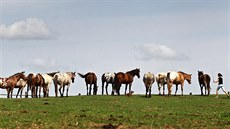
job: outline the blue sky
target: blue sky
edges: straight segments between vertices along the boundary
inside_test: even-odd
[[[137,0],[111,1],[98,0],[94,1],[89,0],[69,1],[56,0],[42,1],[33,0],[28,2],[24,0],[1,0],[0,5],[1,10],[0,13],[1,18],[0,23],[0,47],[1,51],[0,56],[0,76],[9,76],[19,71],[25,70],[27,74],[32,73],[43,73],[55,71],[76,71],[82,73],[86,73],[92,71],[96,73],[98,77],[98,85],[101,86],[100,76],[105,72],[124,72],[136,68],[141,68],[141,75],[149,71],[154,73],[172,71],[182,71],[193,74],[191,86],[185,83],[184,93],[200,93],[197,78],[197,71],[201,70],[211,75],[220,72],[224,75],[226,89],[230,91],[228,73],[229,47],[228,42],[229,4],[227,0],[213,1],[215,0],[165,0],[161,1],[157,0],[147,0],[141,1]],[[85,94],[86,90],[84,80],[77,76],[76,81],[70,88],[70,94],[73,95],[80,93]],[[137,93],[141,94],[145,92],[142,77],[139,79],[135,78],[133,85],[133,90]],[[153,84],[153,93],[158,93],[156,83]],[[215,85],[211,83],[212,89],[211,93],[215,93]],[[0,90],[1,94],[6,92],[4,90]],[[98,92],[101,93],[101,87]]]

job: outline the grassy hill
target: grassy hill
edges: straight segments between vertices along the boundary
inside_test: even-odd
[[[150,98],[146,98],[142,95],[135,95],[130,97],[124,96],[75,96],[59,98],[49,98],[27,99],[7,99],[1,98],[0,101],[0,128],[74,128],[145,128],[222,128],[230,128],[230,100],[225,96],[221,96],[217,99],[212,96],[158,96],[155,95]]]

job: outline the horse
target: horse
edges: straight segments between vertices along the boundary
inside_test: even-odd
[[[111,84],[113,85],[115,76],[115,73],[113,73],[107,72],[103,74],[101,78],[102,84],[102,96],[104,93],[104,83],[106,83],[106,88],[105,86],[106,90],[106,94],[108,95],[108,85]]]
[[[162,73],[158,73],[156,76],[156,80],[158,87],[159,95],[161,95],[161,87],[163,87],[163,95],[165,95],[165,84],[167,84],[167,79],[166,81],[167,75],[167,73],[166,73],[160,72]]]
[[[80,73],[78,73],[79,76],[83,78],[85,78],[85,80],[87,91],[87,95],[91,95],[92,84],[93,86],[94,84],[93,91],[93,95],[96,95],[97,93],[98,86],[97,85],[97,78],[96,74],[92,72],[88,72],[88,73],[84,75]],[[90,85],[89,91],[88,89],[88,85]]]
[[[151,89],[152,85],[155,81],[154,73],[153,75],[151,72],[148,72],[144,74],[143,79],[144,84],[146,89],[146,93],[145,97],[147,98],[147,94],[149,91],[149,96],[148,96],[150,99],[151,95]]]
[[[16,84],[15,88],[18,88],[18,91],[16,97],[17,98],[20,92],[20,98],[22,98],[22,94],[23,90],[25,87],[27,83],[27,80],[25,80],[21,78],[20,80],[19,78],[19,80]]]
[[[171,89],[173,84],[177,85],[176,86],[175,97],[178,89],[178,86],[180,83],[181,87],[181,91],[183,96],[183,92],[184,80],[187,80],[188,83],[191,84],[191,78],[192,74],[188,74],[180,71],[177,72],[168,72],[167,74],[167,78],[168,92],[168,96],[172,95],[171,94]]]
[[[63,95],[65,90],[65,86],[67,86],[66,95],[68,98],[68,93],[71,82],[74,83],[74,80],[76,75],[75,73],[77,72],[69,72],[61,73],[59,72],[55,74],[53,80],[53,81],[55,88],[55,95],[57,98],[58,94],[58,85],[60,85],[59,90],[59,92],[62,98],[64,95]],[[61,93],[61,88],[63,88],[62,91]]]
[[[53,78],[56,73],[59,73],[59,70],[58,72],[54,72],[50,73],[42,74],[42,76],[44,79],[45,84],[46,88],[47,92],[46,90],[46,95],[44,96],[49,97],[49,90],[53,81]]]
[[[31,88],[31,97],[34,98],[36,97],[37,99],[38,95],[37,96],[38,88],[39,86],[39,99],[41,96],[40,97],[41,92],[41,88],[43,88],[43,93],[45,98],[46,96],[46,92],[47,92],[45,84],[45,81],[41,74],[39,73],[35,75],[32,73],[31,73],[26,77],[28,78],[27,83],[27,94]]]
[[[13,93],[13,89],[16,87],[17,83],[20,79],[27,80],[26,76],[23,74],[26,72],[23,71],[18,73],[17,73],[7,78],[6,79],[3,84],[3,86],[7,91],[7,98],[12,98]]]
[[[136,69],[138,68],[135,69],[127,72],[126,73],[120,72],[115,75],[114,83],[113,92],[112,90],[112,95],[114,95],[114,90],[116,90],[116,92],[119,96],[120,94],[120,88],[122,84],[126,84],[125,90],[125,94],[126,96],[127,86],[128,84],[129,86],[129,93],[131,92],[131,88],[134,76],[138,76],[136,77],[140,78],[140,69]]]
[[[209,75],[208,74],[204,74],[203,71],[198,71],[198,79],[200,87],[201,93],[202,96],[203,94],[203,86],[205,89],[205,95],[210,95],[210,88],[211,90],[210,83],[211,79]],[[208,91],[208,94],[206,94],[206,91]]]

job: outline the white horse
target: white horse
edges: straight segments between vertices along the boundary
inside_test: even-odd
[[[16,84],[15,88],[18,88],[18,91],[16,97],[17,98],[20,91],[21,93],[20,94],[20,98],[22,98],[22,94],[23,90],[25,87],[27,83],[27,80],[23,80],[22,77]]]
[[[49,97],[49,90],[53,81],[54,75],[57,73],[59,73],[59,71],[57,72],[47,73],[42,75],[43,79],[44,77],[45,84],[47,91],[45,96],[48,97]]]
[[[102,96],[104,93],[104,83],[106,83],[106,88],[105,86],[106,90],[106,94],[108,95],[108,85],[111,84],[113,85],[111,86],[113,86],[115,75],[115,73],[113,73],[107,72],[103,74],[101,78],[102,82]]]
[[[153,75],[151,72],[146,72],[148,73],[145,73],[143,77],[143,81],[145,85],[146,89],[146,93],[145,97],[147,97],[147,93],[149,92],[149,99],[151,96],[151,89],[152,85],[155,81],[154,73]]]
[[[161,94],[161,87],[163,87],[163,96],[165,93],[165,86],[167,83],[167,73],[161,72],[157,74],[156,77],[156,81],[158,86],[159,94],[160,96]]]
[[[53,83],[54,81],[55,91],[55,95],[57,98],[58,94],[58,85],[60,85],[59,90],[59,92],[61,95],[62,98],[64,93],[65,87],[66,85],[67,87],[66,96],[68,96],[68,93],[69,87],[72,81],[72,83],[74,83],[75,75],[76,77],[75,73],[77,72],[71,72],[61,73],[59,72],[54,75]],[[63,91],[61,92],[61,88],[63,88]]]

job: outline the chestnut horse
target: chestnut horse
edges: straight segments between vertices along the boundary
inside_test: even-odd
[[[151,89],[152,85],[155,81],[154,73],[153,75],[151,72],[148,72],[144,74],[143,79],[144,84],[146,89],[146,93],[145,97],[147,97],[147,93],[149,92],[149,96],[148,96],[150,99],[151,95]]]
[[[183,92],[184,80],[187,80],[188,83],[191,84],[191,75],[193,74],[187,74],[183,72],[179,71],[177,72],[168,72],[167,75],[167,79],[168,91],[168,95],[171,95],[171,89],[173,84],[177,85],[176,86],[176,88],[175,95],[176,95],[178,88],[179,83],[181,86],[181,91],[183,96]]]
[[[23,74],[26,72],[23,71],[18,73],[17,73],[9,77],[3,82],[3,86],[7,91],[7,98],[11,98],[10,97],[12,98],[13,93],[13,89],[16,87],[17,83],[20,79],[27,80],[26,76]]]
[[[76,76],[75,73],[77,72],[67,72],[63,73],[57,72],[54,76],[53,81],[55,88],[55,95],[57,98],[58,94],[58,85],[60,85],[59,90],[59,92],[62,98],[64,96],[65,86],[67,86],[66,95],[68,98],[68,93],[71,82],[74,83],[75,77]],[[62,91],[61,93],[61,89],[62,87]]]
[[[125,96],[126,94],[128,84],[129,86],[129,93],[131,93],[131,88],[134,76],[138,76],[136,77],[140,78],[140,69],[136,69],[129,71],[125,73],[121,72],[120,72],[115,75],[114,83],[113,92],[112,90],[112,95],[114,95],[114,90],[116,90],[116,92],[119,96],[120,94],[120,88],[122,84],[126,84],[125,91]]]
[[[111,84],[112,84],[112,87],[114,83],[115,73],[114,73],[107,72],[103,74],[101,78],[102,84],[102,96],[104,93],[104,83],[106,83],[105,90],[106,88],[106,93],[108,96],[108,85]]]
[[[203,86],[205,89],[205,95],[210,95],[210,88],[211,90],[210,83],[211,79],[209,75],[208,74],[204,74],[203,71],[198,71],[198,79],[200,87],[201,93],[202,96],[203,94]],[[206,91],[208,91],[208,94],[206,94]]]
[[[97,85],[97,79],[96,74],[92,72],[88,72],[88,73],[84,75],[80,73],[78,73],[79,76],[83,78],[85,78],[85,80],[87,91],[87,95],[91,95],[92,84],[93,86],[94,84],[93,91],[93,95],[96,95],[97,93],[98,86]],[[88,85],[90,85],[89,90],[88,89]]]
[[[31,88],[31,97],[33,98],[37,97],[36,98],[38,97],[37,93],[38,91],[38,87],[39,89],[39,97],[42,97],[40,96],[41,92],[41,88],[43,88],[43,93],[45,98],[46,97],[46,93],[47,89],[46,88],[45,81],[41,74],[39,73],[36,75],[35,75],[32,73],[31,73],[26,77],[28,78],[27,83],[28,87],[27,85],[27,94]]]

